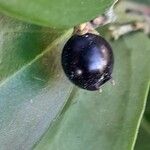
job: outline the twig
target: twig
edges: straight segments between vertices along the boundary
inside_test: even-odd
[[[119,39],[120,37],[131,32],[142,30],[143,31],[147,34],[148,34],[150,30],[149,25],[145,22],[134,22],[130,23],[121,25],[111,25],[109,28],[109,29],[111,33],[112,38],[115,40]]]
[[[131,32],[139,31],[140,30],[144,32],[145,34],[149,35],[150,33],[150,7],[144,5],[131,2],[127,2],[129,3],[124,3],[124,8],[125,6],[124,13],[128,14],[134,18],[134,16],[138,16],[143,18],[140,20],[144,20],[142,21],[136,21],[128,23],[120,24],[122,25],[117,24],[111,25],[109,28],[110,32],[111,30],[111,35],[113,39],[117,40],[117,39],[125,34],[127,34]]]
[[[116,17],[113,11],[113,9],[115,5],[118,1],[119,0],[116,0],[110,8],[110,9],[105,12],[105,13],[90,21],[79,25],[74,28],[74,34],[78,34],[80,35],[84,34],[88,32],[88,33],[92,33],[99,34],[95,29],[99,27],[109,23],[115,21]]]

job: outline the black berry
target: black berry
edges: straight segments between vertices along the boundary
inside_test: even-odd
[[[112,49],[108,42],[103,38],[100,36],[94,34],[88,33],[87,34],[81,35],[74,35],[68,40],[63,49],[62,56],[62,65],[65,73],[70,80],[72,82],[76,85],[84,89],[91,90],[91,91],[98,90],[102,84],[103,85],[106,82],[111,79],[112,69],[113,69],[114,59]]]

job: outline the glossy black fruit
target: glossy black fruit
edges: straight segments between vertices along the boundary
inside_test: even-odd
[[[73,35],[64,46],[62,54],[62,65],[65,73],[70,80],[72,82],[76,85],[84,89],[91,90],[91,91],[99,89],[101,85],[111,79],[111,77],[114,61],[113,53],[111,47],[107,41],[103,38],[100,36],[94,34],[88,33],[87,34],[81,35]]]

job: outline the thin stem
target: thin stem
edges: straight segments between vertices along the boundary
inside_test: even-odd
[[[149,24],[148,26],[147,22],[130,22],[132,23],[127,23],[120,25],[111,25],[109,28],[112,38],[116,40],[120,38],[122,36],[131,32],[139,31],[139,30],[143,31],[147,34],[148,34],[150,30],[149,28]]]
[[[115,5],[119,0],[116,0],[110,8],[110,9],[105,12],[105,13],[90,21],[79,25],[74,28],[74,33],[72,34],[77,34],[82,35],[88,33],[92,33],[99,34],[95,29],[99,27],[114,21],[116,19],[115,15],[113,11],[113,9]]]

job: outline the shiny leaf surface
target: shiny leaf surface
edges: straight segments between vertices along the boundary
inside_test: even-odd
[[[54,150],[52,149],[60,150],[64,150],[68,149],[73,150],[86,150],[97,150],[101,149],[108,150],[122,150],[133,149],[137,133],[143,112],[145,106],[146,98],[148,91],[150,76],[149,64],[150,58],[150,53],[149,49],[150,45],[149,39],[144,34],[140,33],[135,33],[124,37],[119,40],[112,43],[115,55],[115,68],[113,76],[116,82],[116,86],[113,87],[112,85],[108,84],[104,86],[102,95],[98,92],[89,92],[82,90],[76,89],[74,93],[70,98],[68,104],[65,108],[63,112],[60,120],[51,128],[50,127],[48,131],[37,145],[36,144],[35,150]],[[145,43],[137,43],[137,41],[141,41],[142,39]]]
[[[11,144],[11,149],[30,149],[47,129],[52,122],[56,117],[61,110],[63,106],[66,102],[66,98],[69,95],[72,88],[72,85],[68,83],[64,76],[59,61],[60,63],[61,46],[62,48],[65,39],[70,35],[71,31],[65,34],[61,37],[62,32],[57,32],[48,28],[43,28],[41,27],[23,23],[9,18],[7,17],[1,16],[0,41],[0,61],[1,59],[0,68],[0,80],[1,78],[0,87],[0,146],[2,150],[10,149],[10,142]],[[60,37],[56,40],[53,40],[58,37]]]
[[[8,1],[4,0],[0,0],[0,11],[6,14],[11,16],[16,17],[19,19],[40,25],[48,26],[54,28],[65,28],[72,27],[83,22],[84,22],[88,21],[107,10],[112,4],[115,1],[111,0],[74,0],[45,0],[21,0],[23,1],[17,0],[10,0]]]

